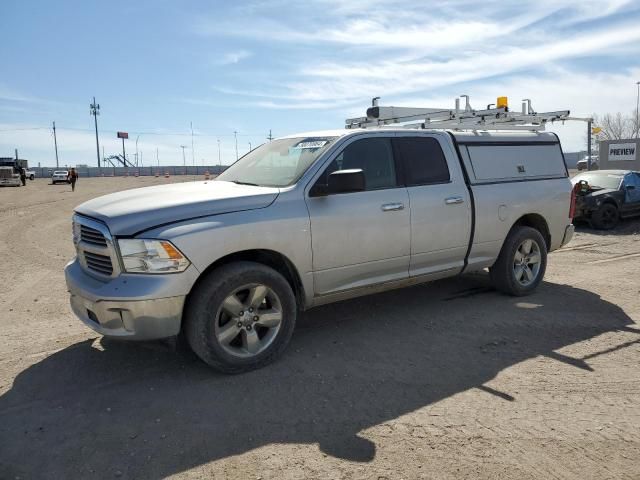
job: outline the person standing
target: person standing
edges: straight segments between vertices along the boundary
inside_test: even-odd
[[[26,186],[26,173],[25,169],[21,166],[18,166],[18,172],[20,176],[20,181],[21,179],[22,186]]]
[[[75,191],[75,185],[78,178],[78,174],[75,169],[76,168],[71,168],[71,169],[68,174],[67,180],[71,183],[72,189],[72,191]]]

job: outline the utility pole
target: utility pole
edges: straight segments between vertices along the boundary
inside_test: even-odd
[[[159,155],[158,146],[156,149],[156,156],[157,164],[158,170],[160,166],[159,161]]]
[[[193,126],[192,122],[190,122],[191,136],[192,155],[192,161],[194,167],[195,165],[195,158],[194,143],[194,139]]]
[[[135,155],[136,159],[136,168],[138,165],[138,144],[139,136],[141,135],[137,135],[135,145],[136,151]]]
[[[252,150],[252,146],[251,142],[248,142],[249,146],[249,152],[253,151]]]
[[[269,141],[270,142],[272,141],[274,137],[272,135],[272,131],[270,128],[269,132],[269,136],[267,138]]]
[[[55,120],[53,123],[53,128],[54,144],[55,148],[56,164],[56,168],[59,168],[58,150],[57,145],[57,140],[56,131]]]
[[[587,136],[587,143],[588,141],[587,149],[588,147],[587,156],[587,171],[591,170],[592,162],[592,127],[592,119],[590,118],[587,122],[587,130],[588,128]]]
[[[99,170],[101,168],[100,153],[98,134],[97,117],[99,114],[100,107],[99,104],[96,104],[95,97],[93,97],[93,103],[90,104],[90,115],[94,116],[95,131],[96,137],[96,143],[98,166]],[[124,148],[124,140],[123,142],[123,150]]]
[[[185,150],[186,146],[182,145],[180,145],[180,148],[182,148],[183,160],[183,165],[186,170],[186,163]]]
[[[218,149],[218,154],[219,166],[221,170],[221,143],[220,139],[217,139]]]
[[[234,131],[235,142],[235,146],[236,160],[238,160],[239,156],[238,157],[238,152],[237,135],[238,131]]]
[[[640,81],[636,81],[637,89],[637,97],[636,116],[636,138],[638,138],[640,133]]]

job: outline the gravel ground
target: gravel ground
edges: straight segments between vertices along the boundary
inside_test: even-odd
[[[80,179],[76,193],[67,186],[49,186],[44,178],[28,183],[26,188],[0,188],[0,280],[4,286],[0,301],[0,478],[197,478],[288,479],[333,478],[357,479],[538,478],[598,479],[640,478],[640,221],[626,221],[615,232],[604,234],[582,228],[568,247],[550,255],[546,280],[533,296],[516,299],[493,292],[484,272],[317,308],[302,316],[286,356],[267,368],[239,376],[219,376],[189,354],[175,352],[166,343],[125,344],[104,340],[76,320],[69,309],[62,268],[73,256],[69,221],[73,207],[82,201],[112,191],[181,179],[108,178]]]

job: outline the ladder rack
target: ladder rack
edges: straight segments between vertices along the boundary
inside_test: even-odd
[[[371,107],[367,109],[366,116],[346,119],[345,128],[350,129],[354,128],[387,127],[393,125],[399,125],[404,128],[427,129],[476,130],[517,130],[538,131],[543,130],[548,122],[571,120],[585,120],[569,117],[570,110],[540,113],[534,112],[529,99],[523,99],[521,112],[513,112],[508,109],[506,97],[499,97],[497,107],[491,108],[493,104],[488,105],[486,109],[476,110],[471,107],[468,94],[455,99],[455,105],[454,109],[381,106],[377,105],[380,97],[373,98]],[[466,103],[464,108],[460,108],[460,98],[465,98]]]

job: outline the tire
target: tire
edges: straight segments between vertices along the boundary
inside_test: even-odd
[[[244,261],[226,265],[214,270],[201,280],[189,296],[184,315],[184,329],[189,346],[204,362],[220,372],[231,374],[240,373],[260,368],[274,361],[284,352],[291,338],[295,325],[297,313],[296,299],[290,285],[281,274],[262,264]],[[258,304],[249,300],[253,294],[254,299],[265,298]],[[276,326],[278,312],[280,317]]]
[[[34,177],[36,176],[32,175],[28,178],[32,181],[36,178]]]
[[[604,203],[592,214],[591,221],[594,227],[601,230],[610,230],[616,227],[619,221],[619,212],[616,206],[610,203]]]
[[[512,296],[524,296],[533,293],[543,278],[546,270],[547,258],[547,249],[545,240],[539,231],[530,227],[519,226],[513,228],[506,238],[501,251],[495,263],[490,269],[490,275],[492,282],[497,290]],[[527,254],[527,243],[530,247]]]

